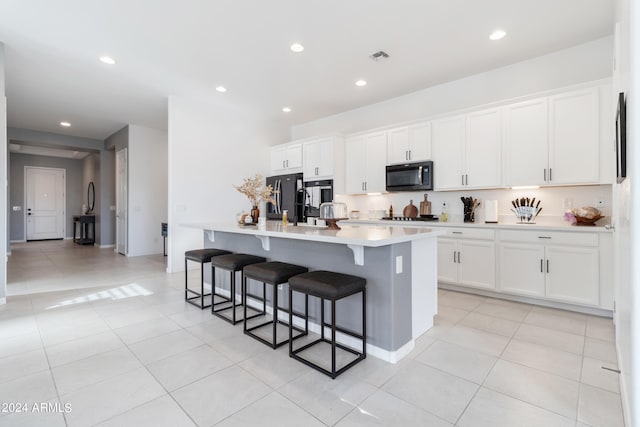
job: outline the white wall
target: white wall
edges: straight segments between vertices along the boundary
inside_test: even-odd
[[[612,105],[616,104],[618,92],[627,93],[628,153],[627,179],[620,184],[614,186],[614,220],[616,227],[614,238],[614,258],[616,311],[615,315],[616,331],[616,339],[619,367],[621,371],[620,384],[627,426],[636,425],[640,417],[640,374],[639,370],[640,344],[638,337],[640,330],[639,318],[640,296],[638,288],[640,284],[640,267],[637,261],[640,255],[638,222],[640,216],[637,198],[640,188],[634,185],[635,174],[640,161],[639,157],[640,151],[635,148],[639,142],[638,127],[637,92],[640,88],[637,74],[640,70],[637,62],[640,57],[638,50],[640,45],[632,41],[638,37],[637,28],[640,24],[639,9],[633,6],[631,0],[616,0],[616,26],[615,67],[613,75],[613,88]],[[635,36],[632,32],[634,25],[636,30]],[[611,121],[615,119],[612,113]]]
[[[248,116],[241,112],[198,100],[181,97],[170,97],[168,126],[169,144],[169,205],[168,272],[184,270],[184,251],[203,247],[203,233],[180,225],[191,222],[234,221],[237,212],[251,209],[246,197],[236,191],[232,185],[241,184],[243,179],[258,173],[267,175],[269,167],[268,146],[287,140],[287,129],[273,128],[258,118]]]
[[[168,151],[167,132],[135,125],[129,125],[128,162],[129,166],[128,185],[128,256],[136,256],[162,253],[163,247],[161,232],[161,222],[167,222],[168,185],[167,156]]]
[[[0,304],[6,303],[6,296],[7,272],[6,265],[7,249],[9,244],[8,239],[8,224],[7,220],[8,204],[8,197],[6,185],[0,185],[0,283]],[[4,44],[0,41],[0,170],[5,174],[5,180],[8,179],[7,172],[8,172],[7,161],[8,154],[7,137],[6,105],[4,72]]]
[[[499,101],[571,85],[610,77],[613,42],[613,37],[606,37],[592,42],[511,65],[447,83],[336,115],[293,127],[291,131],[291,139],[300,139],[332,132],[351,133],[407,121],[415,120],[434,115]]]

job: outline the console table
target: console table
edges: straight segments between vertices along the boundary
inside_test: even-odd
[[[95,215],[74,215],[73,218],[73,242],[82,245],[93,245],[95,242]],[[77,239],[76,235],[77,225],[80,225],[80,235]]]

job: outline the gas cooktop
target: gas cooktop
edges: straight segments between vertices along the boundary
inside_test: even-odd
[[[399,216],[395,216],[393,217],[384,217],[380,218],[383,220],[404,221],[438,221],[438,217],[434,216],[426,217],[409,217]]]

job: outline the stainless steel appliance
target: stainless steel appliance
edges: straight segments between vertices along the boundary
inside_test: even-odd
[[[293,222],[298,221],[303,221],[304,193],[303,181],[301,172],[296,174],[292,174],[266,177],[266,184],[271,185],[274,192],[273,197],[275,204],[267,203],[267,219],[282,219],[282,212],[287,209],[289,220]]]
[[[386,191],[418,191],[433,190],[433,161],[427,161],[425,162],[397,165],[392,165],[386,166]]]
[[[305,219],[309,217],[320,217],[320,207],[322,203],[333,201],[333,180],[318,180],[316,181],[309,181],[304,183],[304,213]]]

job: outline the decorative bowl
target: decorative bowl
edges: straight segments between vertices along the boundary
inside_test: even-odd
[[[599,220],[605,217],[601,215],[598,215],[592,218],[588,218],[577,216],[575,216],[576,220],[576,225],[581,226],[595,226],[595,223]]]

